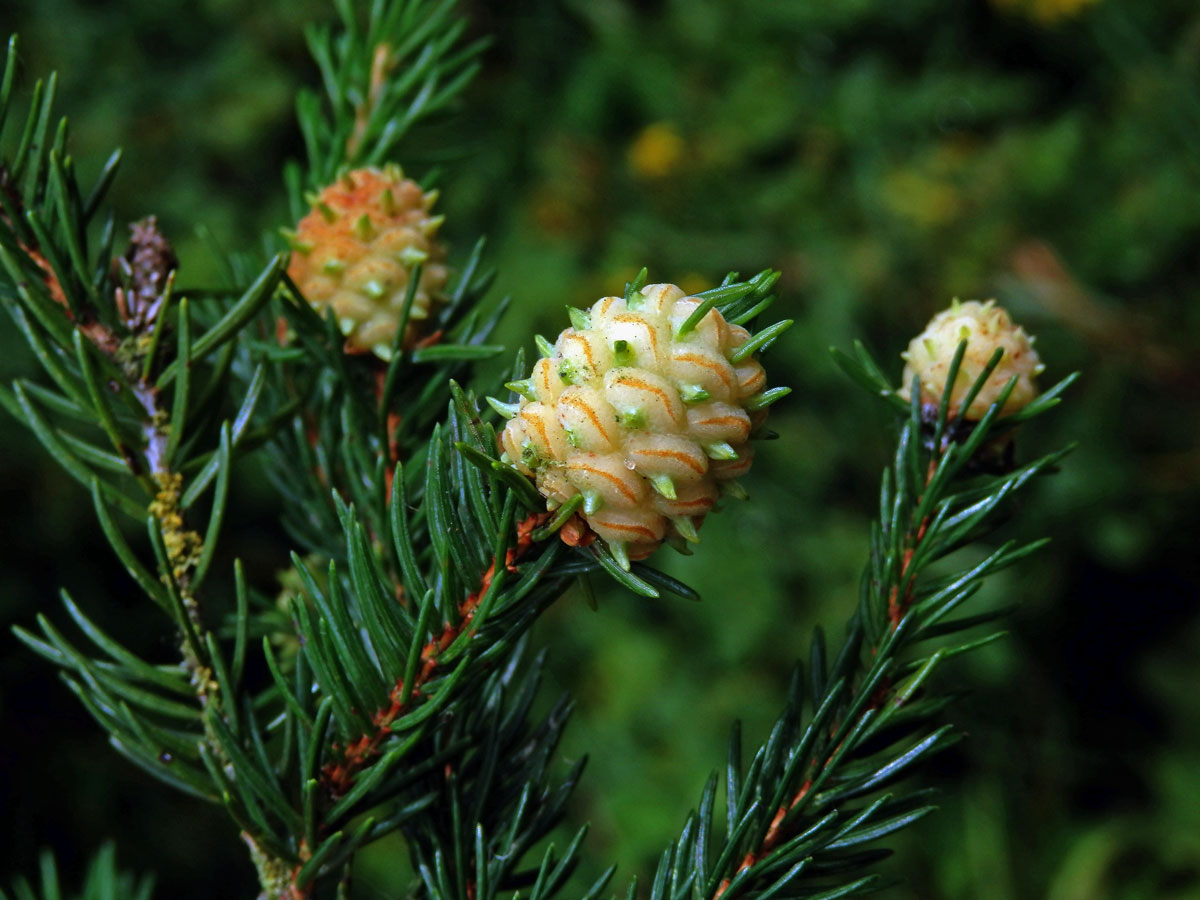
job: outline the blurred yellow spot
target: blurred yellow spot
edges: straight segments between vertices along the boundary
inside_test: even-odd
[[[671,174],[676,171],[683,157],[685,146],[683,139],[674,125],[668,122],[656,122],[645,127],[633,141],[628,152],[629,162],[635,173],[644,178],[660,178]]]
[[[905,169],[892,172],[884,178],[882,189],[882,199],[886,206],[894,213],[919,226],[934,227],[945,223],[956,215],[960,207],[959,193],[951,184],[928,176],[916,171]]]
[[[1020,13],[1043,25],[1052,25],[1079,15],[1087,7],[1095,4],[1099,0],[990,0],[997,9]]]

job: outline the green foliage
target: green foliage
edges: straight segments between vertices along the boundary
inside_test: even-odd
[[[461,893],[469,879],[486,895],[521,882],[515,867],[556,822],[578,771],[552,788],[545,771],[565,718],[559,710],[535,727],[526,722],[533,691],[513,686],[517,649],[534,618],[578,575],[602,568],[650,598],[674,582],[641,566],[636,574],[593,549],[566,556],[535,491],[496,459],[496,430],[450,377],[498,350],[484,343],[501,311],[483,317],[477,303],[490,277],[478,274],[479,244],[436,321],[441,342],[408,351],[397,342],[386,368],[344,356],[334,318],[318,319],[282,273],[284,257],[275,257],[244,289],[226,295],[174,293],[174,258],[150,224],[135,234],[122,284],[110,276],[111,222],[101,262],[89,263],[85,229],[99,202],[79,202],[61,124],[54,148],[45,149],[54,81],[44,95],[40,82],[6,177],[5,255],[8,307],[60,392],[17,381],[6,403],[67,471],[90,488],[101,528],[136,584],[169,616],[180,635],[181,663],[155,664],[126,649],[63,597],[76,626],[104,657],[90,658],[42,616],[40,637],[18,628],[24,643],[68,672],[67,683],[108,733],[114,748],[158,778],[195,797],[221,803],[248,842],[267,896],[307,895],[321,879],[348,878],[347,864],[358,848],[399,828],[409,837],[415,865],[434,895]],[[235,457],[265,442],[293,532],[307,551],[329,561],[321,581],[300,556],[293,556],[302,591],[287,604],[288,620],[234,568],[232,643],[208,626],[204,586],[219,541]],[[775,276],[766,273],[742,285],[732,276],[704,302],[747,324],[768,305]],[[551,897],[574,867],[578,839],[562,858],[544,853],[532,895]],[[112,516],[122,511],[147,528],[155,566],[144,564]],[[256,686],[245,679],[252,634],[260,636],[271,680]],[[294,329],[294,352],[267,342],[281,318]],[[773,326],[751,340],[749,353],[766,347],[781,331]],[[10,48],[3,100],[8,111],[16,53]],[[282,659],[271,644],[282,637],[300,644]],[[236,392],[244,398],[230,417],[223,400]],[[88,440],[95,430],[109,439],[111,451]],[[236,280],[247,264],[235,257],[229,271]],[[348,72],[357,58],[347,51],[340,63]],[[475,874],[463,849],[475,844]],[[72,273],[55,260],[80,259]],[[401,316],[414,301],[415,277]],[[447,419],[432,424],[449,401]]]
[[[14,900],[126,900],[149,900],[153,886],[152,880],[148,877],[138,878],[117,868],[115,851],[112,845],[108,843],[97,853],[88,868],[81,891],[77,893],[63,892],[54,856],[48,852],[43,853],[40,862],[40,889],[35,889],[29,881],[23,878],[17,880],[13,889]],[[4,891],[0,889],[0,900],[9,900]]]
[[[556,775],[552,763],[567,709],[534,702],[535,667],[521,660],[531,625],[570,584],[607,570],[625,588],[648,595],[695,594],[666,573],[563,547],[542,521],[513,569],[491,565],[522,544],[516,525],[541,508],[531,488],[495,459],[495,429],[476,401],[496,380],[477,364],[497,354],[500,313],[480,306],[492,280],[480,241],[460,265],[434,346],[395,352],[387,366],[343,355],[335,324],[314,317],[274,262],[229,253],[226,287],[168,291],[149,350],[132,347],[136,367],[110,353],[80,323],[125,337],[110,264],[117,228],[97,218],[116,159],[93,190],[79,190],[52,121],[48,81],[11,144],[14,225],[0,234],[9,279],[0,289],[47,377],[19,379],[2,402],[91,494],[93,512],[122,567],[179,631],[183,663],[131,650],[65,598],[64,609],[85,640],[69,637],[48,612],[25,642],[57,665],[119,750],[168,783],[220,804],[249,838],[265,890],[348,890],[348,863],[369,843],[397,831],[408,845],[417,892],[442,897],[602,892],[609,876],[574,830],[561,854],[536,846],[560,818],[579,771]],[[609,161],[611,192],[550,164],[558,198],[595,191],[559,231],[533,240],[538,267],[502,232],[503,279],[562,304],[562,283],[612,285],[632,257],[653,256],[668,273],[695,271],[700,256],[783,269],[784,296],[800,287],[823,300],[795,313],[805,345],[847,341],[858,328],[841,297],[899,293],[917,261],[937,256],[919,289],[944,295],[985,276],[993,259],[951,218],[912,227],[905,217],[950,208],[910,191],[966,187],[999,231],[1038,195],[1052,203],[1095,122],[1055,123],[971,154],[968,168],[945,175],[942,158],[910,133],[919,178],[896,173],[909,162],[862,150],[851,137],[902,133],[936,117],[948,83],[969,95],[983,127],[1021,106],[1025,84],[948,60],[900,105],[888,102],[898,72],[863,54],[837,83],[822,66],[786,114],[767,89],[787,67],[770,29],[824,28],[840,39],[882,18],[890,27],[929,28],[928,13],[829,12],[829,21],[784,3],[768,15],[726,21],[715,4],[669,5],[653,15],[670,39],[639,42],[640,15],[615,2],[579,12],[595,41],[590,86],[564,82],[561,125],[591,141],[589,113],[620,94],[657,119],[687,108],[697,153],[663,181]],[[1055,454],[1000,472],[990,443],[1057,401],[1057,388],[1020,416],[964,429],[899,402],[880,366],[861,350],[838,357],[851,376],[899,413],[897,457],[885,476],[859,607],[831,655],[818,638],[767,739],[745,766],[739,741],[660,864],[651,896],[740,892],[841,897],[872,887],[879,842],[931,810],[930,796],[896,781],[959,734],[941,724],[948,694],[931,675],[944,660],[989,639],[994,598],[956,619],[951,611],[979,597],[980,584],[1030,548],[969,546],[1002,520],[1019,488],[1055,463]],[[308,159],[287,176],[293,207],[345,165],[384,161],[413,123],[446,108],[469,79],[478,45],[457,49],[462,30],[445,3],[379,3],[361,27],[350,4],[339,5],[340,28],[309,33],[325,92],[299,102]],[[297,555],[280,599],[271,581],[228,566],[228,510],[248,458],[260,459]],[[846,401],[800,443],[788,403],[777,428],[809,472],[823,434],[878,435],[883,429]],[[785,358],[807,409],[831,407],[827,360],[793,350]],[[1021,175],[1013,201],[975,174],[1053,143],[1060,162]],[[835,146],[807,168],[769,160],[805,115]],[[351,142],[370,93],[374,48],[387,38],[410,75],[375,97],[360,139]],[[674,96],[679,84],[704,77],[701,61],[737,77],[724,111]],[[167,531],[155,474],[178,473],[183,534]],[[497,205],[510,200],[517,217],[546,194],[492,178]],[[870,322],[874,337],[917,324],[903,303]],[[801,565],[760,552],[761,579],[780,580]],[[1185,212],[1158,221],[1168,246],[1190,227]],[[715,295],[731,316],[760,312],[718,289]],[[31,249],[39,247],[65,298],[56,300]],[[819,257],[867,264],[827,266],[791,257],[796,245]],[[554,22],[520,30],[516,41],[543,42]],[[693,660],[709,657],[689,633],[676,640]],[[853,229],[864,216],[879,226],[864,247]],[[591,248],[563,266],[553,244]],[[171,534],[192,550],[179,577]],[[1121,253],[1074,254],[1119,269]],[[765,350],[781,330],[760,328],[752,350]],[[1120,231],[1083,198],[1073,208]],[[854,203],[821,203],[829,183]],[[295,335],[286,346],[274,339],[281,318]],[[796,206],[826,210],[820,219],[793,215]],[[892,594],[912,600],[893,618]],[[753,294],[755,281],[726,286]]]
[[[475,59],[484,46],[481,41],[458,47],[467,26],[465,20],[456,16],[455,0],[395,2],[372,0],[364,27],[359,10],[350,0],[335,3],[340,19],[339,27],[312,25],[306,32],[308,47],[319,68],[324,96],[309,90],[300,91],[297,102],[298,120],[307,149],[308,165],[303,177],[298,169],[289,170],[293,216],[299,218],[304,207],[301,188],[318,189],[332,182],[343,167],[380,166],[395,159],[397,148],[416,123],[444,112],[478,71]]]
[[[926,689],[931,675],[944,661],[999,638],[999,632],[967,637],[961,633],[994,621],[1003,611],[954,616],[990,575],[1021,560],[1043,545],[1006,543],[975,564],[946,571],[929,571],[935,562],[969,546],[1016,490],[1057,463],[1060,452],[996,475],[972,475],[971,469],[989,456],[982,447],[999,440],[1013,423],[998,416],[1016,380],[1015,376],[979,423],[947,420],[947,401],[967,344],[963,342],[949,369],[943,403],[932,416],[924,416],[917,389],[900,430],[894,463],[883,475],[879,518],[872,531],[870,561],[862,579],[859,605],[831,662],[819,629],[810,652],[806,686],[803,669],[795,673],[786,703],[766,741],[744,765],[740,732],[733,732],[724,781],[725,815],[716,807],[718,777],[714,774],[675,846],[662,855],[650,897],[727,896],[841,897],[876,891],[878,876],[857,874],[881,857],[873,843],[915,822],[934,809],[924,791],[889,791],[915,765],[959,739],[952,726],[938,723],[949,699]],[[889,382],[859,344],[856,357],[838,355],[847,371],[876,395],[895,404],[898,399]],[[1051,408],[1071,377],[1022,411],[1034,416]],[[1002,356],[998,350],[967,396],[972,398],[983,386]],[[921,656],[906,652],[925,644]]]

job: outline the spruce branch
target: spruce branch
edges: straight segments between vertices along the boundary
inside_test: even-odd
[[[304,896],[333,877],[356,847],[401,828],[414,846],[441,847],[447,829],[435,797],[446,791],[446,774],[468,771],[477,743],[451,736],[473,713],[498,704],[494,674],[520,645],[533,622],[579,575],[604,568],[653,597],[662,589],[695,593],[646,565],[627,572],[589,548],[563,515],[555,515],[526,480],[498,458],[497,433],[474,395],[447,377],[467,368],[495,323],[464,306],[458,322],[448,316],[447,352],[427,360],[402,349],[387,360],[342,354],[340,331],[291,298],[280,298],[275,309],[290,322],[296,340],[309,349],[304,359],[272,358],[259,414],[274,417],[273,407],[303,409],[268,448],[274,477],[310,557],[293,557],[299,590],[287,603],[300,645],[284,656],[265,638],[263,644],[282,711],[266,730],[299,735],[274,770],[250,778],[232,747],[234,769],[251,789],[237,794],[234,780],[224,786],[237,821],[256,824],[256,854],[275,868],[259,870],[278,883],[273,896]],[[541,790],[478,834],[485,849],[507,834],[523,833],[521,822],[551,822],[563,800]],[[714,302],[759,306],[774,279],[761,277],[747,283],[731,281]],[[559,885],[574,861],[578,847],[546,869],[540,897]],[[490,782],[455,781],[457,793],[476,810],[491,809],[480,793]],[[266,346],[249,344],[234,371],[260,370]],[[495,861],[456,886],[472,884],[481,871],[497,885],[509,878]],[[433,419],[437,405],[445,419],[425,434],[408,422]],[[475,821],[465,817],[455,840],[476,841]],[[394,413],[383,415],[389,382]],[[469,269],[458,284],[471,285],[476,277]],[[439,871],[432,849],[429,872]]]
[[[651,541],[597,540],[598,490],[563,499],[519,473],[524,446],[501,450],[493,413],[513,418],[536,392],[519,355],[508,388],[521,399],[484,405],[470,386],[475,364],[501,351],[488,341],[506,305],[487,310],[480,303],[490,284],[479,241],[416,339],[406,339],[428,255],[411,268],[392,346],[352,347],[333,311],[318,315],[277,256],[255,273],[230,254],[238,291],[177,291],[174,253],[150,220],[135,225],[130,249],[115,258],[113,222],[94,226],[117,156],[87,193],[76,182],[63,124],[51,132],[54,78],[36,85],[15,150],[0,154],[0,298],[35,353],[50,384],[18,379],[0,401],[90,493],[100,527],[135,585],[167,615],[178,638],[181,661],[165,664],[142,659],[98,628],[65,594],[63,607],[90,646],[84,653],[46,617],[19,638],[54,664],[121,753],[168,784],[223,806],[249,849],[266,900],[301,900],[348,888],[350,863],[361,847],[398,830],[407,840],[418,878],[413,894],[439,900],[488,900],[513,890],[535,900],[555,897],[579,860],[582,829],[561,854],[549,847],[532,865],[525,860],[560,818],[583,764],[557,778],[550,764],[571,706],[565,699],[538,721],[530,715],[541,661],[524,662],[530,626],[577,579],[601,571],[642,596],[697,593],[630,555],[648,555],[669,527],[677,549],[698,541],[696,516],[675,510]],[[952,416],[949,399],[966,347],[957,349],[940,406],[900,398],[862,347],[838,361],[902,415],[895,458],[884,479],[859,606],[831,663],[820,632],[767,741],[745,766],[736,729],[725,773],[725,815],[717,814],[715,775],[657,871],[650,898],[837,897],[869,890],[878,841],[932,811],[929,794],[893,785],[959,735],[937,720],[947,701],[928,688],[941,663],[996,637],[963,634],[992,615],[952,616],[992,574],[1041,546],[1005,544],[974,566],[937,577],[928,568],[986,533],[1013,494],[1057,463],[1057,453],[1016,468],[994,446],[1018,424],[1056,404],[1066,381],[1017,414],[1002,416],[1015,378],[976,423]],[[326,97],[307,92],[298,101],[309,166],[287,176],[298,211],[304,187],[325,187],[351,166],[381,166],[415,124],[447,108],[472,75],[480,44],[464,46],[453,0],[375,0],[363,26],[351,0],[342,0],[340,28],[309,31]],[[713,337],[696,366],[716,371],[739,406],[697,424],[745,433],[647,452],[699,471],[750,463],[749,441],[767,436],[760,417],[790,389],[769,389],[757,360],[792,323],[787,320],[749,331],[770,304],[777,271],[743,281],[734,273],[702,295],[666,326],[673,342]],[[208,581],[225,518],[234,461],[252,450],[261,452],[297,551],[278,600],[251,586],[237,563],[222,592]],[[634,386],[668,411],[712,399],[702,384],[662,385],[652,379]],[[686,501],[670,473],[652,472],[629,493],[648,504]],[[618,368],[632,366],[641,339],[628,334],[603,345]],[[12,107],[15,43],[0,81],[0,133]],[[630,404],[615,415],[622,428],[648,433],[648,404]],[[616,300],[635,313],[648,298],[645,269]],[[581,371],[552,344],[538,339],[564,385]],[[622,324],[647,331],[645,359],[656,360],[655,329],[634,315]],[[1002,358],[996,355],[959,407],[969,408]],[[266,671],[256,682],[246,662],[260,639]],[[117,511],[147,531],[145,544],[130,542]],[[574,336],[589,329],[591,312],[573,311]],[[586,891],[591,900],[605,890],[611,869]],[[375,237],[369,216],[352,224],[362,236]]]
[[[412,848],[413,863],[428,896],[482,899],[534,884],[533,896],[551,896],[575,867],[582,830],[561,858],[548,848],[536,869],[522,869],[523,859],[561,818],[564,804],[581,773],[584,761],[575,764],[559,783],[549,777],[549,768],[572,705],[563,697],[539,724],[529,723],[528,716],[538,685],[542,661],[540,655],[531,667],[523,665],[524,640],[484,688],[484,703],[459,718],[437,738],[442,745],[470,747],[466,753],[456,754],[456,761],[428,774],[437,796],[425,815],[404,829]]]
[[[873,525],[869,561],[862,582],[859,606],[847,624],[844,639],[831,663],[821,631],[814,635],[807,680],[798,668],[782,713],[747,767],[743,760],[740,729],[733,729],[725,774],[725,815],[717,821],[717,778],[714,774],[676,844],[664,852],[650,895],[653,900],[696,893],[714,900],[744,895],[815,898],[854,896],[875,890],[880,882],[868,869],[887,852],[877,848],[877,841],[932,812],[928,791],[895,788],[914,768],[961,737],[952,726],[937,723],[949,699],[930,690],[930,678],[943,662],[999,638],[999,631],[969,638],[963,632],[998,619],[1003,610],[950,618],[992,574],[1019,561],[1045,544],[1006,542],[976,564],[945,576],[928,574],[929,564],[953,554],[991,530],[1008,499],[1036,476],[1050,472],[1070,447],[1018,467],[1007,466],[997,445],[1006,442],[1015,423],[1000,414],[1017,378],[1011,378],[978,422],[950,417],[947,399],[967,347],[963,341],[952,359],[941,404],[929,406],[914,389],[911,402],[902,402],[861,344],[852,356],[835,351],[834,356],[854,380],[902,412],[895,457],[882,479],[879,520]],[[997,351],[974,382],[960,408],[968,407],[1001,361]],[[1019,422],[1051,409],[1074,375],[1050,390]],[[936,649],[915,654],[912,648],[935,641]]]
[[[281,275],[282,260],[273,260],[239,298],[218,298],[209,309],[193,311],[189,299],[173,291],[175,254],[151,222],[137,224],[126,256],[113,260],[111,218],[93,249],[89,227],[115,168],[115,155],[85,202],[66,149],[66,121],[61,121],[52,144],[47,140],[54,79],[36,85],[16,152],[0,152],[0,253],[7,277],[0,285],[0,296],[57,390],[22,379],[0,394],[3,404],[32,431],[67,471],[90,490],[101,528],[135,583],[167,614],[179,636],[180,664],[164,665],[144,661],[104,633],[64,594],[65,608],[100,656],[84,654],[42,615],[40,637],[18,628],[18,638],[63,669],[68,685],[107,732],[115,749],[164,782],[196,796],[218,801],[228,783],[213,772],[234,771],[246,748],[228,737],[239,730],[239,687],[230,674],[243,672],[244,641],[238,641],[232,667],[208,622],[200,590],[211,565],[223,521],[232,463],[259,391],[252,386],[238,415],[224,419],[233,338],[270,298]],[[145,527],[154,563],[145,564],[112,515],[117,509]],[[3,108],[6,121],[14,105],[15,38],[7,55]],[[235,575],[239,598],[246,592],[239,569]]]
[[[421,696],[440,662],[439,657],[470,629],[483,601],[489,597],[496,574],[496,559],[481,577],[479,589],[469,595],[458,605],[456,621],[445,623],[440,632],[430,638],[420,650],[419,656],[410,656],[406,663],[406,671],[416,663],[411,678],[400,678],[389,692],[387,706],[376,711],[371,718],[372,730],[345,746],[343,761],[328,763],[322,775],[328,790],[337,798],[344,795],[360,769],[378,755],[380,742],[390,733],[396,720],[416,698]],[[508,573],[517,574],[516,564],[533,548],[532,530],[549,516],[545,513],[532,513],[518,524],[516,544],[504,551],[504,567]]]

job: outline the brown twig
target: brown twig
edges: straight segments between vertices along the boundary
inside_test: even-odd
[[[895,584],[891,588],[888,599],[888,613],[893,632],[898,626],[912,604],[915,580],[908,572],[913,556],[925,536],[930,520],[927,514],[919,523],[917,529],[906,538],[902,561]],[[935,455],[930,461],[922,488],[922,494],[918,494],[914,506],[919,507],[925,490],[927,490],[937,468],[939,456]]]
[[[391,727],[395,720],[421,697],[421,688],[430,680],[437,668],[439,655],[469,628],[484,596],[495,578],[496,560],[482,576],[479,589],[458,604],[458,624],[447,624],[439,634],[428,641],[421,651],[421,665],[414,676],[412,689],[407,691],[403,679],[398,680],[390,693],[388,705],[376,711],[372,717],[373,731],[358,738],[342,748],[342,759],[325,765],[322,771],[322,780],[330,798],[342,797],[352,786],[359,772],[378,755],[380,746],[391,733]],[[533,531],[550,518],[551,513],[533,513],[517,525],[517,543],[506,551],[504,563],[505,571],[516,572],[516,564],[533,546]],[[286,893],[278,893],[278,900],[307,900],[311,895],[310,888],[297,886],[296,877],[302,867],[303,863],[291,869]]]
[[[346,152],[346,160],[352,160],[358,151],[374,110],[377,106],[388,77],[396,63],[391,58],[392,47],[385,42],[377,45],[373,54],[368,92],[366,96],[356,109],[354,129],[347,141]]]
[[[110,357],[115,355],[121,343],[120,338],[111,330],[98,321],[90,310],[82,311],[78,316],[73,312],[62,285],[49,262],[42,253],[35,239],[22,240],[7,215],[0,211],[0,221],[11,229],[18,246],[35,266],[51,300],[62,307],[67,317],[80,332]],[[24,205],[21,197],[13,184],[8,169],[0,164],[0,189],[6,193],[15,210],[22,210]]]
[[[327,790],[332,797],[342,796],[350,789],[358,772],[377,755],[382,742],[390,733],[392,723],[421,696],[421,690],[436,671],[440,654],[469,628],[481,601],[495,577],[496,565],[495,560],[482,577],[480,587],[458,605],[458,623],[445,625],[441,633],[429,640],[421,651],[421,665],[414,677],[411,687],[405,685],[402,679],[396,683],[389,696],[389,704],[372,715],[373,731],[358,738],[342,748],[342,760],[325,765],[322,775]],[[517,525],[517,543],[507,550],[504,565],[507,571],[516,573],[516,563],[534,546],[532,532],[549,519],[551,513],[533,513]]]

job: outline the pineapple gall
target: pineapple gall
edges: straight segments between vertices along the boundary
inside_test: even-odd
[[[293,232],[285,232],[293,251],[287,272],[311,304],[321,314],[332,308],[351,352],[373,352],[386,360],[389,356],[414,267],[422,267],[402,344],[409,347],[425,334],[428,322],[447,282],[444,247],[435,239],[443,217],[429,215],[437,192],[426,193],[395,166],[352,170],[311,198],[312,208]]]
[[[698,528],[723,492],[738,493],[731,481],[746,473],[754,456],[749,437],[766,413],[749,401],[767,386],[763,368],[751,355],[736,362],[731,357],[751,336],[745,328],[727,323],[719,311],[711,308],[693,327],[682,328],[701,302],[674,285],[657,283],[623,298],[604,297],[586,311],[572,310],[573,327],[562,332],[553,346],[540,341],[543,352],[527,380],[509,385],[522,396],[516,405],[493,404],[511,418],[499,438],[504,460],[535,481],[551,509],[582,496],[580,515],[622,563],[650,555],[665,539],[678,546],[699,541]]]
[[[910,384],[915,376],[920,380],[921,403],[937,407],[945,390],[950,366],[960,342],[966,339],[967,345],[950,396],[948,417],[978,422],[995,401],[1014,375],[1018,380],[1002,409],[1002,415],[1011,415],[1027,405],[1038,393],[1034,378],[1045,369],[1032,345],[1034,340],[1013,322],[1007,311],[991,302],[954,300],[949,308],[938,313],[901,355],[906,364],[898,394],[906,400],[911,400]],[[960,409],[967,393],[983,371],[997,348],[1003,348],[1003,356],[967,409]]]

